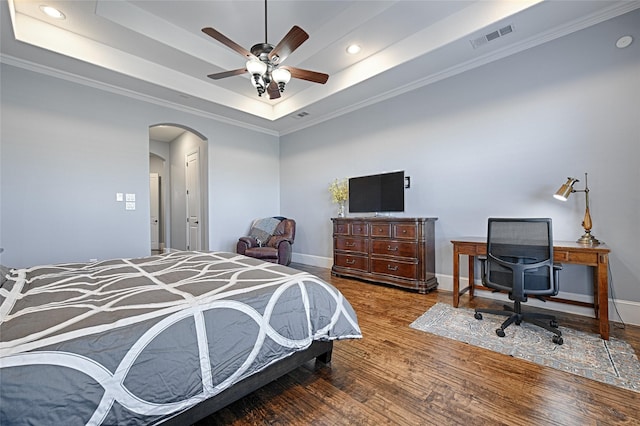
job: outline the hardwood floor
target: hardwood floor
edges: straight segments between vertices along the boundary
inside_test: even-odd
[[[452,293],[443,291],[436,291],[426,295],[354,280],[332,277],[329,270],[297,264],[291,266],[314,273],[339,288],[356,310],[364,339],[335,342],[331,366],[311,362],[198,423],[200,425],[374,425],[388,424],[409,425],[595,425],[640,424],[640,393],[629,391],[469,345],[412,329],[408,325],[437,302],[451,303]],[[591,318],[555,312],[561,325],[597,333],[597,322]],[[625,340],[633,346],[637,356],[640,352],[640,327],[612,325],[611,335]],[[499,303],[478,297],[470,304],[464,296],[460,307],[491,306]]]

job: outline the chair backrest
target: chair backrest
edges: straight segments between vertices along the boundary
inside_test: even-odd
[[[558,286],[554,271],[552,222],[550,218],[489,218],[488,222],[487,245],[487,261],[483,276],[483,283],[490,288],[509,291],[511,299],[522,301],[526,300],[526,295],[554,295],[558,293]]]
[[[280,236],[285,237],[291,241],[292,244],[295,239],[295,235],[296,223],[294,219],[288,219],[284,218],[276,228],[272,236]]]

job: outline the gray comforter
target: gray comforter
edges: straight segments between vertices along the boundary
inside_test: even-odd
[[[77,424],[149,424],[184,410],[218,393],[244,378],[297,351],[307,348],[313,340],[330,340],[361,337],[355,313],[350,305],[336,288],[308,273],[230,253],[175,252],[166,255],[135,259],[119,259],[95,263],[42,266],[12,271],[0,289],[0,424],[72,425]]]

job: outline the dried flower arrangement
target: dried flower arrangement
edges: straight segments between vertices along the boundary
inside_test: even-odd
[[[329,189],[333,203],[343,203],[347,201],[349,193],[348,192],[348,183],[347,179],[336,179],[329,185]]]

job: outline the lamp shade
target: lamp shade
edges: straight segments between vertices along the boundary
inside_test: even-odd
[[[271,74],[274,81],[279,84],[284,83],[285,84],[289,82],[291,78],[291,74],[287,69],[281,68],[277,68],[273,70]]]
[[[573,191],[573,185],[579,180],[571,177],[568,177],[568,179],[566,183],[562,185],[554,195],[554,199],[555,198],[562,201],[566,201],[570,195]]]
[[[247,61],[246,66],[247,71],[252,75],[263,75],[267,70],[267,64],[261,61],[252,59],[252,60]]]

